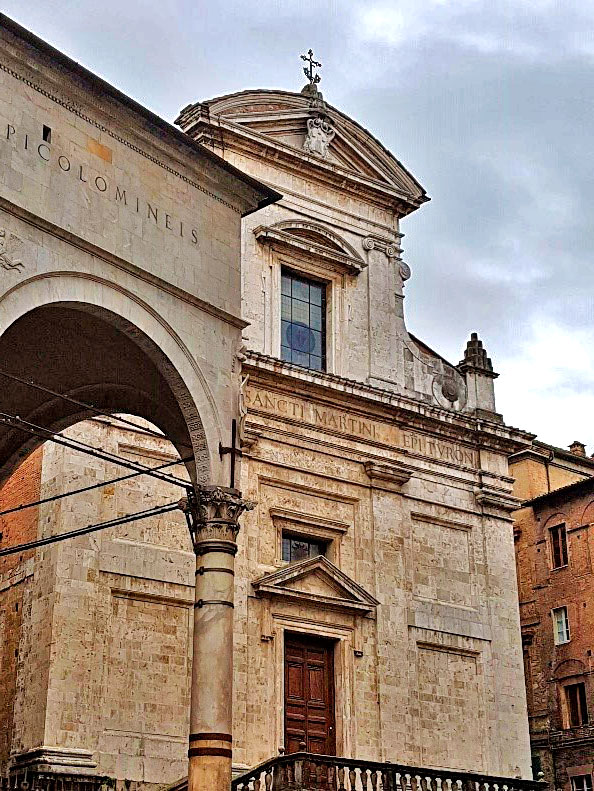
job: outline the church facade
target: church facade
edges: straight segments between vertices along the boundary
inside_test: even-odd
[[[303,92],[246,91],[186,107],[176,121],[193,147],[215,154],[234,174],[245,173],[254,208],[244,207],[241,231],[241,343],[232,335],[218,349],[216,326],[199,334],[211,383],[234,373],[239,387],[219,392],[229,402],[217,425],[222,445],[229,445],[231,415],[238,417],[239,489],[256,506],[242,517],[235,568],[233,684],[233,765],[238,773],[278,754],[300,752],[524,778],[531,774],[511,513],[516,505],[506,457],[529,445],[532,436],[506,425],[495,409],[493,367],[478,337],[472,336],[458,365],[452,365],[407,331],[403,311],[404,287],[412,273],[402,257],[400,222],[428,199],[418,181],[367,130],[326,103],[312,81]],[[173,782],[184,774],[187,747],[191,628],[194,579],[193,552],[180,514],[88,538],[83,550],[56,549],[53,576],[39,566],[40,553],[9,568],[1,579],[4,603],[16,585],[28,585],[23,614],[1,621],[3,642],[19,655],[10,662],[11,703],[6,708],[2,763],[115,779],[149,787]],[[81,507],[42,508],[27,529],[39,533],[49,521],[56,534],[93,519],[98,507],[104,517],[170,494],[158,481],[143,489],[139,480],[123,489],[110,487]],[[29,458],[32,472],[21,488],[5,486],[3,497],[22,498],[32,480],[42,494],[114,476],[111,466],[84,466],[59,449]],[[183,444],[96,419],[68,430],[89,444],[161,462],[183,452]],[[200,228],[201,247],[212,266],[212,301],[233,289],[235,273],[221,269],[215,256],[232,257],[240,238],[232,227],[204,222]],[[35,736],[29,739],[27,696],[31,694],[31,652],[23,652],[38,616],[32,602],[42,594],[55,604],[47,612],[51,651],[37,658]],[[228,472],[228,454],[219,458],[211,440],[211,470]],[[151,416],[119,401],[117,411]],[[200,299],[201,279],[192,275],[192,291]],[[85,588],[76,608],[72,596]]]
[[[427,200],[421,185],[365,129],[330,106],[310,87],[300,94],[277,91],[247,91],[185,108],[177,121],[190,136],[284,195],[280,202],[243,221],[242,246],[245,356],[242,389],[242,490],[258,507],[244,518],[238,558],[241,581],[236,602],[235,753],[238,764],[251,765],[272,755],[280,746],[290,753],[303,744],[312,751],[521,776],[529,774],[510,508],[514,507],[506,453],[530,438],[505,426],[494,407],[492,366],[478,338],[472,337],[460,365],[452,366],[406,331],[403,309],[404,285],[411,272],[401,256],[400,220]],[[325,701],[309,715],[311,700],[320,693]],[[319,677],[315,693],[307,685]]]

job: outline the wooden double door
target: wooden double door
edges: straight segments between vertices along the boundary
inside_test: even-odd
[[[310,753],[336,755],[334,684],[334,642],[302,635],[287,634],[285,638],[285,666],[284,673],[285,705],[285,749],[287,753],[297,752],[304,749]]]

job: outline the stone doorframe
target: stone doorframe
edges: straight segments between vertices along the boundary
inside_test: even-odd
[[[317,623],[300,618],[272,612],[273,633],[275,637],[273,644],[273,671],[271,675],[271,699],[278,703],[274,706],[275,716],[271,718],[270,742],[273,747],[273,752],[284,746],[284,673],[285,662],[284,652],[285,638],[287,632],[337,641],[334,650],[334,681],[336,732],[336,755],[351,757],[355,741],[354,736],[356,729],[354,699],[354,674],[355,626]]]

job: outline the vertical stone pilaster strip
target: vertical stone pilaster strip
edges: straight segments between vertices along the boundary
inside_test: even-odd
[[[212,789],[230,789],[232,757],[233,612],[234,602],[234,560],[237,549],[236,537],[239,531],[239,518],[243,511],[252,509],[253,504],[242,500],[239,490],[216,486],[201,486],[196,488],[196,501],[192,509],[195,527],[193,538],[196,558],[196,579],[195,594],[188,776],[188,791],[206,791]]]

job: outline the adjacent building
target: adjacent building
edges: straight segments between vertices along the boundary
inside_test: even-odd
[[[515,516],[516,554],[527,696],[534,772],[543,774],[550,787],[567,791],[591,791],[593,782],[594,760],[594,689],[592,685],[592,659],[594,648],[594,581],[592,565],[594,512],[594,459],[587,456],[583,443],[574,442],[568,452],[536,441],[533,447],[512,456],[510,461],[517,496],[522,499],[522,506]]]

